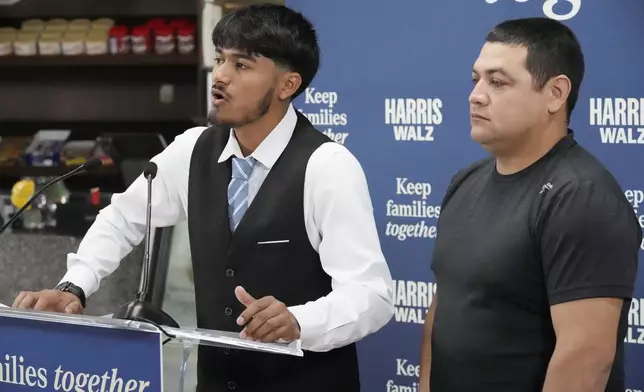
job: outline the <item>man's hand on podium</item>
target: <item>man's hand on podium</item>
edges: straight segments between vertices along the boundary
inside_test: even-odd
[[[30,309],[72,314],[83,314],[83,309],[80,299],[74,294],[57,290],[45,290],[37,292],[22,291],[16,298],[12,307],[18,309]]]
[[[298,321],[295,317],[288,309],[285,304],[270,296],[264,297],[260,299],[256,299],[249,294],[243,287],[239,286],[235,289],[236,298],[246,306],[246,310],[241,314],[237,320],[239,326],[245,325],[240,336],[243,338],[267,343],[282,340],[289,342],[296,340],[300,338],[300,329]]]

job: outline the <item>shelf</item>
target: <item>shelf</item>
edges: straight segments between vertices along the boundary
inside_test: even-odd
[[[27,67],[31,66],[35,67],[68,66],[134,66],[156,66],[160,67],[167,66],[197,66],[199,59],[197,52],[190,54],[170,54],[166,55],[150,54],[137,55],[133,54],[123,55],[90,55],[68,56],[61,55],[53,56],[8,56],[0,57],[0,67]]]
[[[80,17],[84,18],[117,17],[146,17],[150,16],[161,17],[184,16],[197,16],[198,2],[188,0],[139,0],[135,1],[129,0],[59,0],[55,1],[47,0],[22,0],[11,6],[4,6],[0,8],[0,18],[75,18]]]
[[[63,175],[77,167],[78,166],[48,167],[22,166],[0,166],[0,178],[15,177],[55,177]],[[89,172],[77,174],[75,177],[85,176],[96,177],[110,177],[120,175],[118,170],[114,165],[97,168]]]

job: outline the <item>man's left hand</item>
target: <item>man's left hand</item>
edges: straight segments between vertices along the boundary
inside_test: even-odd
[[[300,338],[300,330],[299,325],[295,317],[288,309],[285,304],[270,295],[259,299],[254,299],[243,287],[239,286],[235,289],[236,298],[247,307],[237,320],[238,325],[246,325],[240,335],[243,338],[264,342],[273,342],[281,339],[288,342],[296,340]]]

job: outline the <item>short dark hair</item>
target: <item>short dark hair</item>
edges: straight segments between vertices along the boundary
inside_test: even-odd
[[[260,55],[270,59],[280,66],[287,68],[291,71],[299,73],[302,79],[302,85],[291,98],[297,97],[308,87],[317,73],[319,67],[320,55],[316,31],[310,22],[300,13],[281,5],[269,4],[257,4],[241,8],[226,15],[220,20],[214,29],[212,35],[213,44],[217,47],[223,49],[236,49],[251,55]]]
[[[576,104],[580,87],[584,76],[585,68],[584,57],[580,44],[575,35],[567,26],[560,22],[547,18],[525,18],[521,19],[509,20],[499,24],[489,33],[486,39],[487,42],[497,42],[510,45],[526,47],[527,51],[526,67],[534,81],[536,91],[540,91],[551,78],[560,75],[566,75],[571,80],[571,89],[567,102],[567,116],[568,122]]]

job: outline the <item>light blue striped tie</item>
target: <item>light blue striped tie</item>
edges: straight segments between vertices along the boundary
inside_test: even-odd
[[[228,189],[229,218],[231,230],[235,231],[248,207],[248,182],[255,164],[257,161],[253,157],[241,158],[232,157],[232,177]]]

